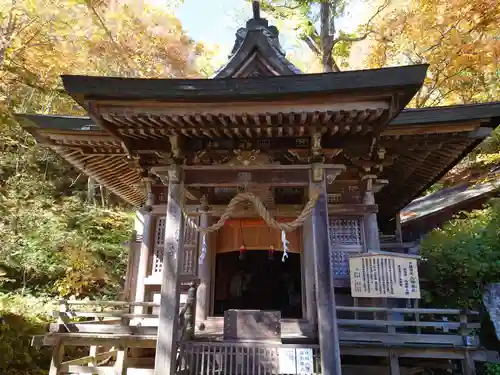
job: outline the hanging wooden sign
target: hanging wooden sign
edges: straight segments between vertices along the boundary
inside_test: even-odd
[[[420,293],[417,261],[420,257],[410,255],[379,253],[369,253],[365,254],[354,254],[350,256],[349,261],[351,289],[351,296],[356,297],[381,298],[409,298],[413,299],[421,297]]]

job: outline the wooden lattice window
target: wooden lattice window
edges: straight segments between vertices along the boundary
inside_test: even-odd
[[[362,219],[357,217],[353,218],[331,218],[329,221],[329,239],[332,247],[357,247],[361,248],[363,246],[363,242]]]
[[[349,252],[343,251],[337,251],[333,250],[330,255],[330,260],[333,271],[334,279],[345,279],[349,277],[349,269],[348,256]]]
[[[362,218],[358,217],[346,217],[342,218],[329,218],[329,240],[331,245],[330,262],[335,280],[347,280],[349,277],[349,254],[362,252],[363,248],[363,239],[364,233],[362,227]]]
[[[184,260],[182,274],[196,276],[197,260],[198,233],[186,220],[185,222],[184,237]],[[152,273],[157,274],[162,272],[163,268],[164,245],[165,239],[165,229],[166,217],[159,217],[156,219],[155,238],[155,242],[153,258]],[[198,218],[189,218],[193,223],[198,224]]]
[[[333,204],[340,203],[342,200],[342,194],[340,193],[333,193],[327,195],[327,200],[328,204]]]

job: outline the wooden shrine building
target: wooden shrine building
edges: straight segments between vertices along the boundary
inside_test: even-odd
[[[89,114],[84,118],[22,114],[16,117],[37,140],[137,208],[136,233],[131,243],[124,301],[62,301],[57,321],[39,343],[55,346],[50,375],[71,373],[90,374],[311,374],[370,373],[413,374],[428,368],[453,369],[461,364],[467,374],[475,373],[474,363],[489,360],[492,354],[481,348],[476,335],[479,325],[473,312],[418,308],[419,289],[415,256],[407,254],[409,245],[400,241],[399,211],[433,184],[485,138],[500,121],[500,103],[419,109],[404,109],[423,83],[427,65],[321,74],[303,74],[286,59],[278,40],[278,30],[262,18],[254,1],[254,17],[238,32],[230,61],[211,79],[138,79],[83,76],[62,76],[65,89]],[[88,357],[72,359],[63,355],[66,346],[88,346]]]

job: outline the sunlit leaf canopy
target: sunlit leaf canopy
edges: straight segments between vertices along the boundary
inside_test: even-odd
[[[0,249],[0,290],[67,295],[115,295],[119,292],[127,257],[123,244],[130,238],[131,224],[130,216],[124,211],[127,207],[106,189],[80,173],[50,150],[37,146],[31,136],[23,131],[13,119],[12,112],[82,114],[86,111],[77,104],[62,90],[61,74],[78,74],[154,78],[194,77],[207,76],[213,73],[209,64],[210,52],[188,36],[170,10],[146,7],[141,1],[120,2],[56,0],[8,0],[0,3],[0,234],[3,243]]]
[[[394,10],[377,25],[376,42],[367,62],[369,67],[377,67],[401,64],[426,62],[430,64],[428,75],[424,87],[414,99],[412,104],[417,107],[464,103],[473,103],[500,100],[500,37],[498,32],[500,23],[500,5],[497,1],[483,0],[454,0],[450,1],[434,0],[414,0],[407,7]]]
[[[139,2],[114,2],[110,4],[100,1],[67,0],[51,1],[40,0],[32,1],[4,1],[0,6],[0,16],[2,21],[3,39],[0,52],[2,103],[13,109],[28,109],[23,107],[29,100],[30,110],[38,112],[71,113],[79,111],[70,100],[66,101],[61,89],[60,74],[78,74],[157,78],[190,77],[199,76],[198,58],[205,52],[203,46],[193,41],[182,29],[180,22],[169,12],[147,7]]]

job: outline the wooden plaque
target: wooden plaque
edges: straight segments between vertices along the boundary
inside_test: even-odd
[[[281,313],[277,311],[247,310],[226,310],[224,316],[224,340],[245,341],[261,340],[274,341],[281,341]]]

